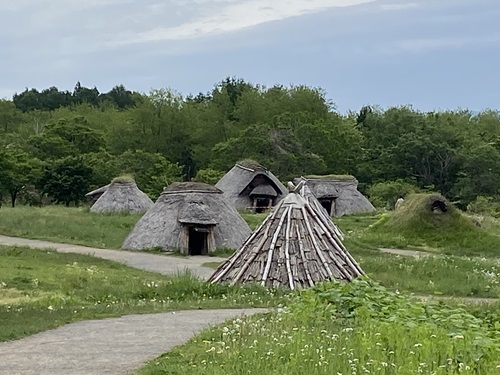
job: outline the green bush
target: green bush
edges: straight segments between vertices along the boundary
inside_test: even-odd
[[[500,202],[499,200],[489,196],[478,196],[475,200],[467,205],[467,211],[474,214],[487,215],[492,216],[498,218],[500,217]]]
[[[225,173],[222,171],[209,168],[205,168],[207,169],[200,169],[192,180],[196,182],[200,182],[207,183],[213,185],[214,185],[223,177]]]
[[[368,194],[373,205],[378,208],[393,209],[396,201],[399,196],[405,196],[409,194],[420,192],[423,190],[410,183],[403,180],[396,180],[394,181],[381,182],[371,185],[368,189]]]

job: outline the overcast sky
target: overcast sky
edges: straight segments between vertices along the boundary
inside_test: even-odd
[[[71,91],[77,81],[104,92],[121,83],[131,90],[146,92],[153,88],[170,87],[185,95],[206,92],[227,76],[234,76],[255,84],[305,85],[323,88],[340,111],[357,110],[367,104],[384,107],[410,104],[422,110],[467,108],[473,110],[500,108],[500,1],[496,0],[15,0],[0,0],[0,97],[11,98],[13,94],[34,87],[40,90],[52,86]]]

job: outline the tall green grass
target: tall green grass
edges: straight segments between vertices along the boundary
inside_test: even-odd
[[[242,319],[236,319],[206,331],[190,342],[152,361],[140,371],[140,375],[173,374],[278,374],[307,375],[356,374],[401,375],[426,374],[447,375],[452,374],[489,375],[497,373],[500,366],[500,345],[499,326],[474,316],[462,308],[448,306],[439,302],[422,303],[388,291],[379,286],[361,280],[351,284],[323,284],[312,290],[305,291],[288,308],[276,313]]]
[[[500,263],[485,259],[457,257],[453,256],[412,258],[414,257],[397,256],[386,254],[381,254],[369,256],[363,255],[356,258],[370,277],[390,289],[404,291],[424,295],[443,295],[459,297],[475,297],[500,298]]]
[[[182,309],[226,308],[255,306],[260,307],[277,306],[286,299],[284,292],[272,291],[256,286],[232,287],[226,285],[212,284],[199,280],[188,273],[169,276],[134,269],[118,263],[83,255],[12,247],[0,247],[0,330],[0,341],[18,338],[74,321],[137,313],[155,312]]]
[[[53,205],[39,208],[35,207],[19,206],[12,208],[3,206],[0,210],[0,234],[11,236],[21,237],[82,245],[101,248],[112,248],[117,249],[121,247],[122,243],[142,214],[130,215],[121,214],[117,215],[91,213],[88,209],[58,206]]]
[[[388,288],[424,296],[430,295],[439,296],[492,298],[496,299],[500,298],[500,263],[485,259],[467,258],[448,256],[435,258],[431,257],[425,257],[417,258],[377,253],[373,252],[368,255],[364,252],[359,256],[355,256],[358,262],[369,277]],[[219,266],[221,262],[208,262],[203,265],[215,269]]]
[[[252,230],[256,229],[264,220],[267,217],[268,213],[258,213],[240,212],[240,214],[243,218],[248,224]]]

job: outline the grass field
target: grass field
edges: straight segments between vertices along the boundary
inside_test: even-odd
[[[476,317],[465,309],[436,302],[424,303],[390,292],[379,286],[361,281],[350,284],[325,284],[302,293],[281,312],[230,321],[221,326],[211,328],[189,342],[150,362],[138,373],[142,375],[177,374],[290,374],[294,375],[367,374],[407,375],[414,374],[464,374],[489,375],[497,373],[500,366],[500,337],[498,333],[498,305],[486,308]]]
[[[345,245],[355,255],[374,255],[373,251],[381,247],[389,247],[407,249],[415,249],[451,255],[461,255],[500,258],[500,220],[492,218],[475,218],[474,220],[481,223],[481,228],[459,226],[445,231],[434,231],[419,225],[412,230],[395,230],[388,224],[393,212],[362,215],[352,215],[334,219],[335,223],[340,227],[346,236]],[[0,213],[0,234],[96,247],[118,249],[141,215],[109,215],[95,214],[84,208],[68,208],[61,206],[50,206],[39,208],[20,206],[15,208],[3,207]],[[253,230],[265,219],[266,214],[241,213]],[[225,249],[221,254],[228,254]]]
[[[108,261],[86,256],[20,248],[0,247],[0,341],[15,339],[70,322],[135,313],[157,312],[178,309],[204,308],[286,306],[282,312],[232,322],[209,330],[185,345],[149,363],[140,374],[233,374],[237,373],[288,374],[358,374],[367,373],[400,375],[413,374],[470,374],[489,375],[500,369],[499,314],[500,304],[463,306],[449,300],[447,305],[438,302],[422,303],[405,297],[406,292],[423,295],[500,298],[500,271],[497,241],[500,222],[492,218],[482,219],[482,228],[488,235],[487,241],[473,235],[473,241],[466,239],[472,232],[458,231],[432,237],[426,232],[395,233],[386,227],[390,213],[345,216],[335,220],[345,235],[345,245],[372,279],[384,286],[357,283],[350,285],[327,284],[299,294],[265,290],[256,286],[234,287],[207,284],[188,275],[166,276],[133,269]],[[96,215],[84,209],[51,206],[43,208],[2,208],[0,214],[0,234],[109,248],[119,248],[123,240],[140,216]],[[417,248],[439,256],[417,259],[380,253],[379,247]],[[252,228],[257,227],[266,215],[242,214]],[[217,256],[231,255],[229,249],[220,249]],[[217,262],[208,262],[206,266],[217,267]]]
[[[333,219],[346,235],[345,245],[353,252],[386,247],[404,249],[416,249],[429,252],[461,256],[474,256],[500,258],[500,220],[492,218],[474,218],[463,215],[457,221],[457,225],[442,228],[430,226],[420,223],[414,223],[407,227],[399,228],[393,224],[399,220],[393,217],[394,212],[387,212],[373,215],[354,215]],[[480,228],[472,222],[480,223]]]
[[[82,245],[93,247],[118,249],[141,215],[115,215],[95,214],[84,208],[57,206],[35,207],[17,206],[13,208],[3,206],[0,211],[0,234],[11,236],[21,237]]]
[[[284,293],[270,291],[257,287],[232,287],[208,284],[189,275],[167,276],[138,270],[113,262],[89,256],[74,254],[63,254],[54,252],[22,248],[0,247],[0,341],[18,338],[74,321],[115,316],[134,313],[141,313],[183,309],[196,309],[257,306],[277,306],[285,300]]]
[[[491,218],[483,219],[483,230],[489,234],[489,239],[495,239],[489,245],[478,240],[473,243],[468,243],[469,248],[462,247],[458,254],[466,253],[477,254],[481,247],[486,245],[485,258],[454,256],[416,259],[383,254],[377,248],[382,247],[416,248],[434,253],[450,253],[453,246],[464,244],[462,233],[452,232],[442,244],[446,247],[436,247],[426,246],[419,240],[422,236],[410,235],[406,237],[392,233],[384,225],[390,218],[390,213],[377,213],[365,215],[352,215],[334,219],[345,235],[345,245],[369,275],[386,286],[394,289],[420,294],[484,297],[500,298],[500,279],[499,258],[496,243],[499,238],[496,234],[500,226],[500,221]],[[10,235],[80,244],[98,247],[119,248],[123,240],[140,216],[94,214],[85,209],[50,206],[42,208],[20,207],[13,208],[2,208],[0,219],[0,233]],[[242,215],[252,228],[256,228],[267,215],[243,213]],[[227,249],[219,249],[215,255],[220,256],[229,256],[231,252]],[[218,264],[212,261],[208,266],[215,268]]]

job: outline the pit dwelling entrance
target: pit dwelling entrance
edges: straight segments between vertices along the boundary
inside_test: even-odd
[[[326,198],[322,198],[318,199],[320,203],[330,216],[334,216],[335,213],[336,201],[337,198],[333,197],[330,197]]]
[[[208,242],[209,228],[201,226],[190,226],[188,230],[189,230],[188,239],[188,255],[204,255],[208,254]]]

